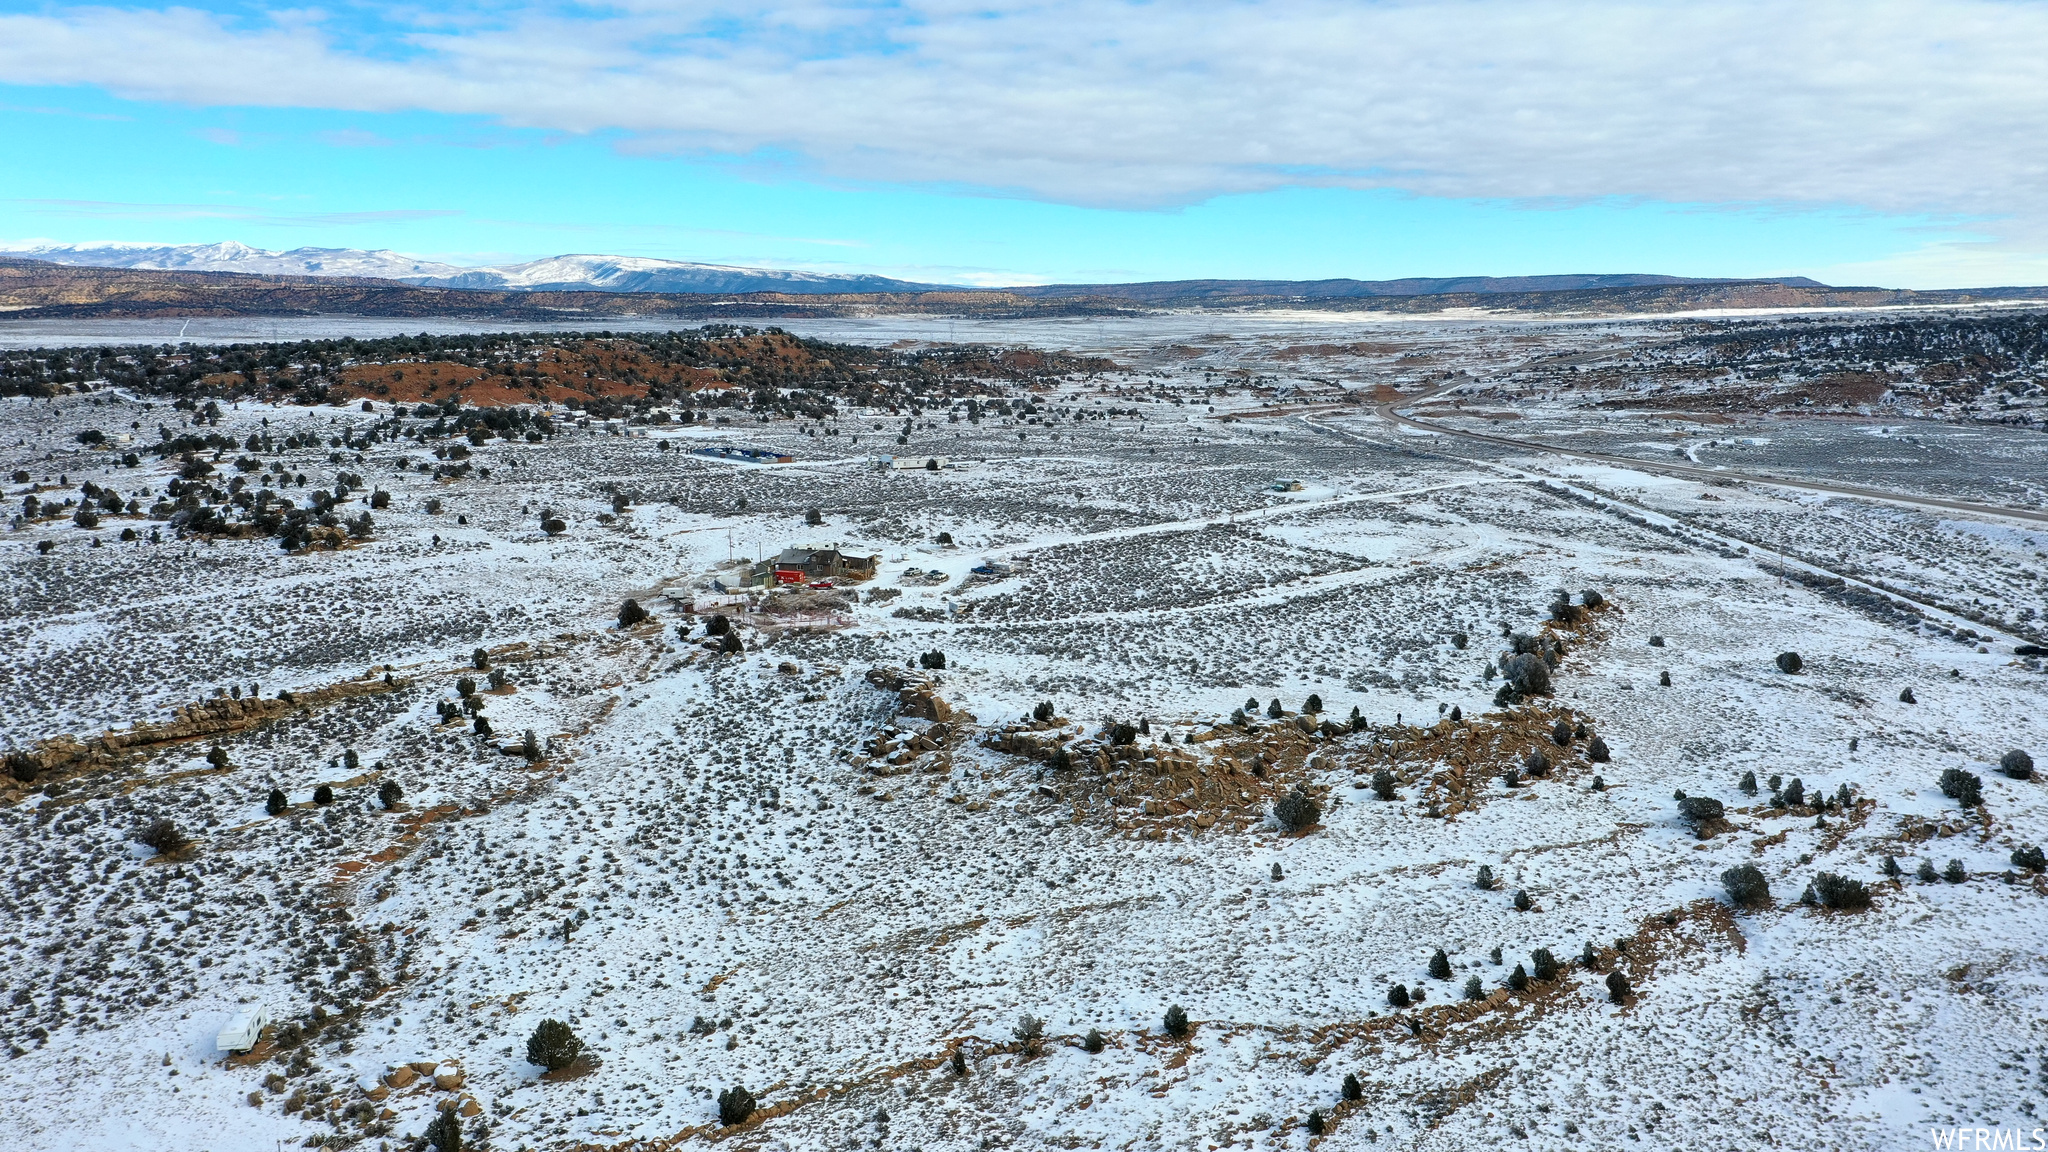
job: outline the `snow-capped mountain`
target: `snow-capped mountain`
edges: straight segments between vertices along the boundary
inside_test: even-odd
[[[233,242],[176,246],[123,243],[84,245],[33,244],[0,247],[0,254],[79,266],[320,276],[381,278],[425,286],[523,291],[592,291],[699,293],[777,292],[807,294],[913,291],[941,287],[876,276],[723,266],[650,258],[597,255],[564,255],[511,265],[470,267],[427,260],[393,251],[303,247],[287,251],[268,251]]]

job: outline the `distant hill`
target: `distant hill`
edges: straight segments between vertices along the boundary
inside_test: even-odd
[[[310,248],[274,252],[228,241],[220,244],[174,246],[129,244],[20,246],[0,250],[1,255],[83,267],[380,279],[419,286],[516,291],[608,291],[613,292],[830,294],[919,291],[945,287],[877,276],[733,267],[646,258],[597,255],[564,255],[507,266],[469,267],[430,261],[387,250]]]
[[[510,265],[471,267],[435,262],[387,250],[316,248],[272,251],[228,242],[181,246],[130,244],[17,246],[0,254],[73,266],[379,279],[422,286],[507,291],[596,291],[652,293],[773,293],[812,295],[977,290],[876,276],[723,266],[651,258],[598,255],[564,255]],[[1413,278],[1377,281],[1330,279],[1304,281],[1211,279],[1104,284],[1063,284],[985,289],[1030,298],[1104,298],[1151,304],[1255,297],[1328,299],[1465,294],[1503,294],[1680,285],[1767,282],[1814,289],[1826,286],[1802,276],[1741,281],[1646,274],[1561,274],[1514,277]]]
[[[1161,308],[1229,311],[1304,308],[1301,294],[1229,294],[1245,287],[1274,287],[1274,282],[1196,282],[1230,286],[1203,295],[1184,287],[1141,296],[1114,291],[1148,286],[1098,286],[1021,290],[959,289],[888,292],[675,292],[438,287],[363,276],[280,275],[68,266],[41,260],[0,257],[0,319],[235,316],[302,316],[461,317],[510,321],[570,321],[602,328],[607,318],[770,323],[786,318],[891,314],[934,314],[993,318],[1134,315]],[[1684,311],[1901,307],[2048,300],[2048,288],[2008,288],[1922,292],[1876,288],[1838,288],[1764,280],[1664,283],[1522,291],[1503,290],[1315,297],[1318,310],[1422,315],[1454,310],[1553,316],[1657,315]]]
[[[1559,274],[1515,277],[1412,278],[1378,281],[1335,279],[1304,281],[1258,280],[1195,280],[1110,284],[1064,284],[1011,288],[1004,291],[1030,297],[1092,296],[1152,302],[1271,297],[1327,299],[1468,294],[1519,294],[1597,289],[1745,283],[1771,283],[1804,288],[1827,288],[1821,283],[1804,277],[1760,278],[1745,280],[1692,278],[1650,274]]]

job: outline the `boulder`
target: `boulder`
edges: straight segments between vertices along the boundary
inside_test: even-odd
[[[409,1086],[417,1080],[419,1075],[412,1066],[400,1065],[387,1074],[383,1082],[391,1088],[403,1089]]]
[[[449,1073],[437,1074],[434,1078],[434,1085],[438,1091],[455,1091],[463,1087],[466,1077],[459,1071]]]

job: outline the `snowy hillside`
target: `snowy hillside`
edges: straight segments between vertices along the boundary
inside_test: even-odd
[[[1632,364],[1671,327],[1377,323],[1369,340],[1212,332],[1132,343],[1112,365],[932,347],[862,362],[819,343],[801,387],[760,383],[784,352],[668,390],[641,361],[601,388],[602,342],[573,340],[584,407],[463,408],[442,388],[462,370],[523,383],[568,362],[543,338],[480,337],[343,363],[313,345],[242,364],[188,359],[148,396],[87,385],[116,362],[38,355],[54,396],[0,398],[0,467],[15,520],[0,536],[1,717],[0,1040],[13,1146],[40,1148],[421,1148],[430,1132],[488,1149],[1924,1148],[1931,1129],[2048,1127],[2048,876],[2048,796],[2010,751],[2048,752],[2048,693],[2039,641],[2048,451],[2024,428],[1868,421],[1621,405],[1633,392],[1530,386],[1526,364]],[[1978,515],[1914,502],[1962,461],[1995,457],[2005,513]],[[877,558],[872,577],[817,570],[776,591],[742,588],[757,558],[794,548]],[[274,1019],[248,1056],[216,1050],[222,1027],[256,1006]],[[1890,503],[1745,479],[1744,466],[1793,480],[1888,488]],[[1593,462],[1459,432],[1571,444],[1640,462]],[[1658,470],[1706,453],[1729,471],[1692,479]],[[1388,408],[1451,385],[1415,426]],[[450,399],[393,405],[395,386]]]
[[[208,245],[166,246],[131,244],[73,245],[24,245],[0,249],[3,254],[83,266],[297,275],[383,278],[426,286],[480,289],[701,293],[787,292],[804,294],[907,291],[939,287],[877,276],[721,266],[650,258],[591,255],[564,255],[511,265],[468,267],[429,261],[386,250],[304,248],[275,252],[229,242]]]

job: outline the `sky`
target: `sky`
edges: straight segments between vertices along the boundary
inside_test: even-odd
[[[957,284],[1634,272],[1700,276],[1806,275],[1832,283],[1947,288],[2048,282],[2048,2],[1713,3],[1474,0],[1447,3],[942,0],[536,4],[29,4],[0,2],[0,242],[134,242],[385,248],[468,265],[582,252],[855,272]]]

